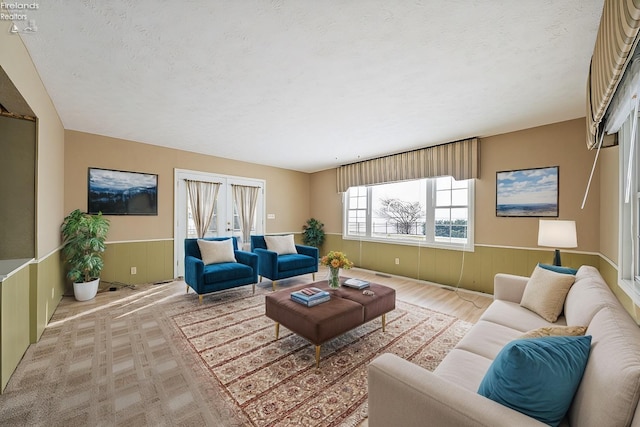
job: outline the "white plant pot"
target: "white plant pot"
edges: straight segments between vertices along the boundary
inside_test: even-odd
[[[93,299],[96,296],[100,279],[99,278],[89,282],[77,283],[73,283],[74,291],[74,295],[77,301],[85,301]]]

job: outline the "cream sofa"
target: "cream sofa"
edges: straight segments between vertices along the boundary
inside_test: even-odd
[[[479,320],[432,373],[393,354],[384,354],[375,359],[368,368],[369,406],[369,427],[406,426],[541,426],[545,424],[491,400],[477,393],[480,383],[495,357],[505,344],[536,328],[557,325],[588,326],[586,334],[592,336],[591,349],[585,371],[570,408],[561,425],[588,427],[627,426],[640,426],[640,412],[638,405],[640,390],[640,329],[620,304],[595,268],[583,265],[576,274],[576,279],[565,300],[564,311],[556,323],[552,324],[519,305],[529,278],[504,274],[497,274],[494,281],[494,300]]]

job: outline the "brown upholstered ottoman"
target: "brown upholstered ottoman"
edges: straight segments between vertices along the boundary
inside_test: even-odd
[[[361,325],[379,316],[382,317],[383,332],[385,327],[385,314],[395,308],[395,290],[382,285],[372,284],[369,289],[374,292],[373,296],[363,295],[362,290],[343,288],[331,291],[332,295],[330,301],[311,307],[307,307],[291,300],[290,293],[308,287],[317,287],[325,290],[329,290],[326,280],[312,284],[299,286],[274,292],[265,296],[265,315],[276,322],[275,331],[277,340],[279,336],[279,328],[280,324],[313,343],[316,351],[316,366],[319,366],[321,344]]]

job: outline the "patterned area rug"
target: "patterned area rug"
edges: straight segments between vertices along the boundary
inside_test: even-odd
[[[367,417],[367,366],[379,353],[392,352],[432,371],[448,352],[467,332],[472,325],[454,317],[400,301],[396,301],[396,309],[387,314],[386,332],[382,332],[380,319],[376,319],[322,346],[320,368],[315,368],[315,351],[313,345],[283,327],[280,328],[280,339],[275,341],[274,322],[264,315],[264,293],[253,296],[249,293],[229,291],[221,294],[213,301],[201,308],[173,315],[173,319],[191,347],[227,393],[227,397],[254,426],[355,426]]]

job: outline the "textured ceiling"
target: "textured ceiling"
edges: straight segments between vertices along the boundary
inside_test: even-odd
[[[110,1],[46,0],[28,15],[37,22],[37,33],[14,35],[23,39],[66,128],[306,172],[323,170],[345,163],[474,136],[487,136],[585,116],[586,78],[604,0],[484,0],[428,0],[400,1],[378,0],[232,0],[170,1],[148,0]]]

